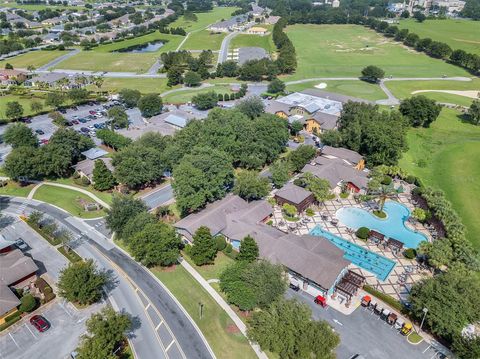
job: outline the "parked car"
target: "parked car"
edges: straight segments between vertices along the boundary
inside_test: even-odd
[[[30,118],[26,117],[25,118],[21,118],[20,121],[24,123],[27,123],[28,124],[32,122],[32,120]]]
[[[90,129],[86,127],[82,127],[80,130],[81,132],[86,133],[90,132]]]
[[[77,115],[72,116],[73,119],[77,119],[80,117]]]
[[[49,323],[43,316],[39,315],[35,315],[30,318],[30,323],[41,333],[46,331],[50,328],[50,324]]]
[[[88,121],[84,118],[80,118],[78,121],[82,123],[86,123]]]
[[[62,108],[57,111],[61,112],[59,113],[66,114],[67,110],[63,108]]]
[[[91,130],[95,129],[95,126],[94,125],[90,125],[87,127]]]
[[[73,120],[72,122],[74,125],[78,125],[79,124],[79,120],[75,120],[77,119]]]
[[[299,286],[292,283],[290,283],[289,286],[291,289],[297,292],[301,289],[300,288]]]
[[[91,111],[90,109],[89,114],[94,115],[96,114],[96,111],[92,110]]]
[[[35,132],[36,133],[39,135],[44,135],[45,134],[43,130],[39,129],[36,129]]]
[[[27,250],[28,249],[28,245],[25,243],[23,239],[19,238],[15,241],[15,246],[19,249],[23,251],[23,250]]]
[[[49,143],[49,140],[47,139],[41,139],[40,141],[40,145],[45,145]]]

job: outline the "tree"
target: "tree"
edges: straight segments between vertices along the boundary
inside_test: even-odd
[[[440,113],[442,107],[433,100],[421,95],[417,96],[414,96],[401,102],[399,110],[402,114],[409,119],[411,125],[415,127],[422,126],[428,128],[432,122],[436,120]]]
[[[69,128],[60,128],[53,134],[49,141],[48,146],[43,146],[43,148],[50,147],[65,147],[68,151],[70,155],[70,162],[77,162],[82,156],[82,152],[83,152],[95,146],[93,140],[78,133],[74,130]]]
[[[262,309],[267,307],[273,302],[282,296],[285,292],[287,285],[284,275],[284,266],[275,264],[263,260],[255,261],[240,260],[225,269],[220,276],[220,288],[227,296],[227,300],[231,303],[240,306],[237,299],[244,298],[239,292],[248,291],[249,302],[250,306],[247,307],[243,299],[244,304],[242,310],[250,310],[257,307]]]
[[[130,239],[135,235],[143,230],[148,224],[153,224],[158,222],[154,215],[146,211],[143,211],[138,213],[129,219],[125,225],[122,231],[122,239],[124,243],[128,246],[130,246]]]
[[[118,357],[115,353],[119,345],[125,338],[126,333],[132,328],[132,321],[129,315],[124,312],[117,313],[111,306],[103,308],[100,312],[93,314],[86,322],[87,334],[83,335],[79,346],[76,350],[78,353],[77,359],[113,359]]]
[[[112,162],[114,169],[114,175],[118,182],[127,186],[130,188],[138,188],[144,185],[158,181],[163,175],[166,166],[159,150],[155,148],[143,146],[137,143],[135,143],[114,154]]]
[[[112,173],[108,168],[105,163],[105,162],[100,159],[95,161],[95,165],[93,171],[93,186],[96,190],[103,191],[110,190],[115,186],[116,182],[114,177]]]
[[[480,100],[474,100],[470,106],[468,111],[468,115],[470,119],[474,124],[479,125],[480,123]]]
[[[39,112],[43,110],[43,104],[41,102],[37,101],[32,101],[30,105],[30,108],[33,113],[35,113]]]
[[[311,311],[307,305],[298,302],[294,300],[286,300],[282,298],[274,303],[265,310],[253,313],[249,328],[247,334],[249,339],[254,342],[259,344],[262,350],[267,350],[278,355],[281,358],[313,358],[332,359],[336,358],[334,349],[340,342],[339,337],[325,321],[316,321],[311,319]]]
[[[423,317],[423,308],[427,308],[428,312],[425,318],[425,325],[435,334],[443,337],[451,342],[453,336],[460,333],[463,328],[468,324],[475,323],[480,320],[480,304],[478,301],[478,294],[480,291],[480,278],[477,273],[460,268],[453,268],[446,272],[441,273],[433,277],[419,281],[413,285],[410,295],[411,309],[412,315],[420,321]]]
[[[300,121],[296,120],[295,120],[291,123],[290,124],[290,130],[292,135],[294,136],[298,135],[298,134],[302,129],[303,131],[303,125]]]
[[[141,98],[138,103],[138,107],[140,110],[143,116],[147,117],[151,117],[160,114],[162,110],[163,106],[163,102],[161,97],[157,94],[149,94],[142,97]]]
[[[58,109],[66,100],[66,96],[62,94],[57,92],[53,93],[54,92],[49,92],[46,97],[45,104],[54,108],[54,109]]]
[[[183,83],[183,76],[182,78],[183,70],[178,66],[173,66],[168,69],[167,74],[167,80],[168,78],[167,86],[171,87],[176,85],[179,84]]]
[[[418,11],[414,12],[413,16],[417,21],[421,23],[421,22],[425,21],[426,17],[422,12]]]
[[[107,114],[110,120],[111,131],[114,131],[115,127],[126,128],[128,128],[129,123],[127,114],[122,106],[113,106],[108,110]]]
[[[320,134],[320,139],[322,143],[322,144],[334,147],[341,147],[342,143],[342,137],[340,131],[333,129],[329,130],[326,130]]]
[[[374,83],[378,83],[379,81],[380,80],[384,78],[385,74],[383,70],[376,66],[371,65],[364,68],[361,73],[362,75],[362,79],[368,82]]]
[[[271,179],[276,188],[281,188],[288,181],[290,177],[289,170],[289,166],[287,162],[282,160],[278,160],[270,167]]]
[[[123,88],[119,93],[119,97],[121,102],[128,108],[132,108],[136,106],[141,97],[141,95],[140,91],[131,89]]]
[[[217,252],[217,248],[216,243],[211,234],[209,228],[202,226],[198,228],[193,236],[193,246],[190,248],[189,253],[191,258],[197,266],[213,263],[215,259]]]
[[[253,96],[244,99],[237,104],[237,109],[252,119],[258,117],[263,113],[264,113],[265,108],[262,100],[257,96]]]
[[[183,80],[184,84],[188,87],[195,87],[200,85],[201,81],[202,80],[200,75],[197,73],[192,71],[188,71],[185,75]]]
[[[7,70],[12,70],[14,69],[13,65],[9,64],[11,63],[6,63],[4,68]]]
[[[174,167],[173,172],[174,181],[172,184],[174,190],[178,208],[182,214],[187,214],[201,208],[207,203],[224,197],[233,182],[233,169],[230,158],[225,152],[206,147],[198,147],[190,154],[184,156],[178,165]]]
[[[281,93],[285,91],[285,83],[279,79],[277,78],[276,78],[269,83],[267,91],[274,94]]]
[[[245,261],[252,262],[258,259],[259,253],[259,249],[257,244],[253,238],[249,235],[242,240],[242,241],[240,245],[239,254],[237,255],[236,260],[241,260]]]
[[[254,171],[245,170],[240,172],[239,172],[236,178],[234,189],[234,193],[238,195],[247,201],[256,200],[263,198],[268,194],[270,189],[270,185],[268,179],[264,177],[259,176],[258,172]]]
[[[6,158],[4,166],[4,170],[9,177],[14,180],[18,180],[22,178],[32,179],[36,179],[40,176],[39,167],[39,163],[37,154],[37,150],[33,147],[29,147],[21,146],[23,147],[14,148],[10,154]]]
[[[177,263],[180,253],[179,249],[182,243],[174,228],[166,223],[160,222],[155,223],[147,223],[141,231],[133,235],[128,241],[130,250],[136,261],[140,262],[144,265],[148,267],[159,265],[162,266],[169,266]]]
[[[61,113],[57,111],[52,111],[54,112],[50,112],[48,116],[51,118],[53,123],[59,127],[65,127],[68,123],[68,121],[63,117]]]
[[[218,101],[218,97],[214,91],[209,91],[211,92],[202,93],[195,95],[192,99],[192,103],[200,110],[207,110],[217,106]]]
[[[73,102],[79,102],[83,101],[87,99],[89,95],[89,91],[88,91],[84,88],[73,88],[68,91],[68,96],[72,101]]]
[[[325,179],[321,179],[315,176],[310,173],[305,173],[302,179],[305,184],[307,189],[314,194],[316,201],[323,202],[331,198],[331,192],[330,183]]]
[[[316,148],[310,145],[300,145],[298,148],[288,154],[287,158],[292,167],[294,171],[298,172],[310,161],[314,158],[316,154]]]
[[[111,231],[116,232],[119,238],[123,238],[123,230],[130,218],[132,218],[139,213],[147,210],[146,206],[142,200],[133,198],[134,197],[123,195],[114,195],[112,201],[111,208],[107,211],[106,222],[107,226]]]
[[[24,313],[33,311],[37,305],[35,297],[33,297],[33,295],[29,293],[26,293],[20,300],[21,303],[18,309],[19,309],[20,312]]]
[[[14,119],[19,118],[23,115],[24,111],[23,107],[19,102],[15,101],[11,101],[6,103],[5,115],[7,119],[13,120]]]
[[[18,122],[12,124],[7,127],[3,135],[3,139],[5,143],[11,145],[13,149],[24,146],[31,147],[38,147],[38,139],[31,129],[23,123]]]
[[[89,260],[85,261],[80,261],[72,263],[67,267],[61,270],[58,283],[59,295],[71,302],[78,303],[82,305],[88,305],[97,302],[102,296],[102,289],[105,284],[107,284],[109,279],[107,273],[98,270],[93,260]]]
[[[132,143],[131,139],[122,135],[107,129],[102,129],[97,131],[96,132],[97,136],[105,145],[117,150],[117,151],[126,147]]]
[[[480,358],[480,337],[476,336],[472,337],[464,336],[460,334],[454,335],[452,348],[454,352],[458,358],[467,359],[475,359]]]

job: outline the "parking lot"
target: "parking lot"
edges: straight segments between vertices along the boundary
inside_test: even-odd
[[[0,335],[0,359],[45,358],[67,358],[70,352],[76,348],[79,338],[85,331],[85,322],[92,312],[99,308],[92,307],[85,310],[79,311],[70,304],[58,299],[34,313],[44,316],[50,324],[51,328],[43,333],[38,332],[29,322],[30,315]]]
[[[370,311],[362,307],[357,308],[351,315],[345,315],[329,307],[324,308],[314,303],[313,297],[301,291],[297,292],[289,289],[286,295],[289,298],[294,298],[306,304],[312,309],[313,319],[318,320],[326,320],[340,336],[341,342],[336,351],[338,359],[348,359],[356,354],[360,354],[369,359],[386,359],[424,358],[426,359],[443,358],[442,354],[436,349],[437,343],[432,346],[424,342],[417,345],[409,344],[405,336]]]

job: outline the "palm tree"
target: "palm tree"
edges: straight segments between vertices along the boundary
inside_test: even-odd
[[[388,184],[390,185],[385,185],[381,184],[377,189],[373,190],[371,194],[378,200],[380,207],[379,212],[383,212],[384,207],[386,200],[395,197],[398,193],[396,189],[394,187],[393,183]]]

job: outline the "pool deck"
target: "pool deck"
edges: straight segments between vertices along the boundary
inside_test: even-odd
[[[410,260],[405,258],[400,254],[396,256],[389,249],[371,242],[366,242],[359,240],[349,228],[340,223],[335,226],[329,221],[334,218],[337,210],[343,207],[358,207],[366,210],[370,210],[369,204],[363,203],[358,203],[352,198],[342,199],[338,198],[331,201],[327,201],[324,205],[314,210],[316,215],[309,217],[304,215],[300,218],[309,218],[310,222],[304,223],[301,221],[296,222],[297,228],[293,229],[279,223],[284,222],[280,206],[274,206],[273,225],[283,231],[298,234],[308,234],[315,226],[320,225],[323,229],[361,246],[396,262],[396,265],[385,281],[381,281],[373,274],[352,264],[349,266],[352,270],[362,275],[366,278],[366,283],[374,288],[399,300],[406,300],[413,284],[423,278],[432,275],[427,271],[423,271],[416,269],[417,263],[415,260]],[[405,205],[412,211],[414,207],[411,201],[409,189],[408,187],[406,192],[398,196],[397,201]],[[407,222],[407,226],[426,235],[431,241],[431,237],[427,229],[420,224]],[[405,282],[401,283],[399,279],[403,274],[407,274]],[[328,220],[322,220],[321,213],[328,214]]]

